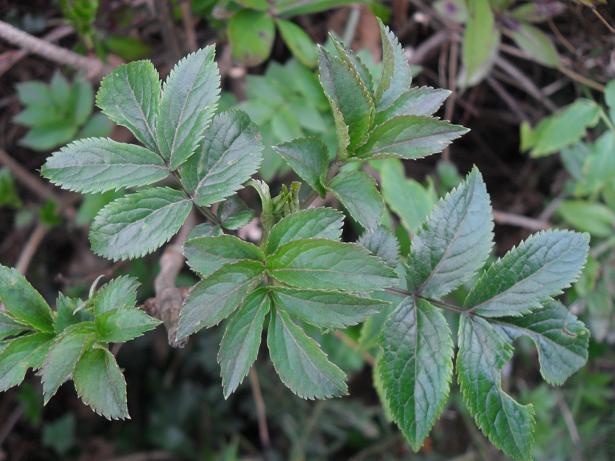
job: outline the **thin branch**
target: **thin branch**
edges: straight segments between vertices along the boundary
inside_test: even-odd
[[[525,114],[516,101],[496,79],[491,77],[486,78],[487,83],[498,95],[518,117],[520,121],[528,121],[529,117]]]
[[[14,427],[18,422],[24,412],[23,406],[19,405],[9,416],[4,422],[3,426],[0,430],[0,445],[1,447],[8,436],[12,431]]]
[[[500,56],[495,59],[495,65],[515,79],[521,88],[552,112],[556,112],[557,107],[526,75],[511,63],[502,57]]]
[[[451,39],[452,36],[448,30],[441,30],[421,43],[421,45],[412,51],[408,60],[409,64],[413,65],[422,63],[433,51],[447,41]]]
[[[270,440],[266,412],[266,407],[262,393],[257,373],[253,365],[249,372],[249,377],[252,393],[255,403],[257,416],[257,420],[259,432],[259,436],[263,450],[266,451],[270,449]]]
[[[494,210],[493,213],[495,222],[499,224],[516,226],[519,227],[534,231],[544,230],[550,228],[550,224],[548,222],[524,216],[506,212]]]
[[[18,272],[24,275],[26,274],[32,259],[47,233],[49,228],[40,222],[36,227],[19,255],[15,268]]]
[[[63,65],[67,65],[83,72],[90,78],[101,76],[110,71],[111,67],[103,64],[99,59],[82,56],[72,51],[53,44],[22,31],[3,21],[0,21],[0,38],[16,46],[47,59]]]

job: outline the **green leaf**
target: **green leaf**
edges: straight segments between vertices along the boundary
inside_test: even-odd
[[[547,35],[539,29],[526,23],[517,23],[514,28],[510,31],[510,34],[517,45],[532,59],[539,63],[549,67],[556,68],[560,67],[560,58],[556,48],[548,35]]]
[[[550,296],[559,294],[577,279],[586,260],[589,248],[589,235],[568,231],[545,231],[533,235],[492,264],[483,274],[465,300],[464,306],[471,308],[472,312],[487,317],[519,316],[539,307],[541,301]]]
[[[82,300],[69,297],[59,292],[56,302],[56,314],[54,318],[54,331],[56,335],[62,333],[65,329],[74,324],[78,323],[83,319],[78,309],[82,306]]]
[[[401,223],[408,232],[415,234],[424,222],[433,206],[436,198],[433,193],[428,190],[416,180],[406,178],[403,164],[397,159],[387,159],[383,164],[380,170],[381,180],[381,188],[384,199],[389,208],[399,216]]]
[[[262,153],[264,148],[260,140],[256,127],[245,113],[235,110],[222,112],[215,116],[210,126],[206,131],[204,140],[197,156],[186,165],[193,171],[189,172],[185,168],[182,172],[182,178],[187,178],[187,188],[194,189],[195,199],[198,205],[205,206],[219,202],[232,195],[258,170],[262,160]],[[196,178],[190,176],[196,174]]]
[[[308,185],[322,196],[326,193],[322,185],[321,180],[326,174],[329,163],[327,148],[321,140],[317,138],[301,138],[274,147],[275,152],[281,156],[300,178],[304,180]]]
[[[430,116],[438,110],[451,93],[450,90],[442,89],[434,89],[430,87],[425,86],[411,88],[400,96],[387,108],[376,113],[375,126],[379,125],[394,117],[403,115]]]
[[[373,129],[367,142],[357,150],[357,156],[366,158],[398,157],[408,159],[416,159],[440,152],[453,141],[469,131],[467,128],[431,117],[407,115],[391,118]]]
[[[112,343],[121,343],[126,342],[141,336],[148,331],[155,329],[160,323],[160,321],[151,317],[142,310],[137,308],[121,308],[106,312],[96,317],[95,321],[97,338],[101,341]]]
[[[360,323],[370,316],[378,313],[387,306],[387,302],[374,299],[360,297],[336,291],[305,290],[273,286],[271,291],[273,300],[277,309],[287,312],[289,315],[318,327],[329,328],[343,328]]]
[[[4,340],[9,337],[18,335],[23,332],[28,328],[14,320],[9,316],[4,313],[0,312],[0,341]]]
[[[218,361],[220,365],[224,395],[226,399],[236,390],[246,376],[257,357],[260,346],[263,327],[266,316],[270,309],[270,300],[267,291],[263,289],[259,289],[248,296],[245,302],[230,319],[226,326],[218,354]]]
[[[577,230],[588,232],[592,235],[597,237],[606,238],[613,235],[615,223],[615,212],[606,206],[598,202],[594,202],[587,200],[564,200],[559,205],[557,209],[557,214],[562,217],[565,221]]]
[[[90,82],[81,77],[77,77],[74,81],[71,91],[72,112],[74,123],[78,125],[82,125],[87,121],[91,114],[93,109],[93,89]]]
[[[110,281],[101,288],[96,294],[94,303],[96,316],[117,309],[127,309],[135,307],[137,300],[137,291],[139,286],[139,282],[135,277],[124,275]]]
[[[71,141],[75,137],[77,130],[76,125],[68,125],[63,121],[48,125],[38,126],[29,131],[26,135],[18,141],[20,145],[39,151],[46,151]]]
[[[248,224],[254,218],[254,211],[250,208],[236,195],[227,199],[218,206],[217,214],[225,229],[236,230]]]
[[[159,149],[164,158],[169,161],[171,169],[175,169],[185,162],[196,150],[212,117],[216,111],[220,90],[220,76],[215,61],[215,47],[211,45],[186,56],[176,64],[165,81],[162,94],[159,113],[156,122],[156,133]]]
[[[70,84],[60,71],[56,70],[53,75],[51,80],[49,86],[51,97],[55,103],[56,106],[62,108],[69,106],[70,102]]]
[[[77,363],[94,338],[94,329],[91,322],[84,322],[68,327],[61,335],[57,336],[49,350],[41,372],[42,378],[44,400],[45,404],[53,397],[61,385],[70,378],[75,368]]]
[[[436,206],[425,224],[412,240],[411,261],[408,271],[414,274],[411,278],[418,292],[426,297],[437,298],[444,296],[472,278],[476,272],[483,266],[490,253],[493,242],[493,225],[490,201],[485,184],[479,171],[475,167],[463,183],[446,195]]]
[[[586,134],[587,128],[592,127],[599,121],[600,108],[594,101],[586,99],[580,99],[551,116],[543,119],[534,129],[521,129],[521,140],[522,150],[530,150],[530,155],[535,158],[549,155],[581,140]]]
[[[282,282],[295,287],[313,289],[359,291],[363,292],[373,290],[383,289],[394,285],[397,277],[394,270],[386,266],[380,259],[370,255],[368,251],[356,244],[344,243],[321,239],[311,239],[292,242],[280,247],[268,261],[268,271],[273,277]]]
[[[348,211],[353,218],[368,230],[373,230],[377,228],[381,221],[384,211],[384,204],[376,186],[375,181],[372,177],[361,171],[348,171],[343,171],[336,175],[326,187],[330,190]]]
[[[53,336],[47,333],[35,333],[19,337],[9,342],[7,346],[0,351],[0,392],[3,392],[11,388],[20,384],[24,379],[26,373],[29,368],[37,369],[41,367],[43,361],[53,337]]]
[[[228,235],[221,235],[223,236],[201,237],[188,240],[184,246],[184,254],[191,269],[198,273],[204,278],[215,272],[224,265],[233,263],[243,260],[253,260],[260,261],[264,260],[264,255],[261,249],[251,243],[242,240],[234,236]]]
[[[92,249],[95,253],[113,260],[130,259],[143,256],[157,249],[170,239],[180,228],[189,214],[192,207],[191,201],[183,193],[173,189],[164,187],[157,187],[144,190],[118,199],[105,206],[96,217],[90,229],[90,241]]]
[[[35,80],[17,83],[16,87],[17,93],[19,99],[24,105],[48,107],[53,104],[50,87],[43,82]]]
[[[276,19],[276,24],[285,42],[292,53],[303,65],[310,67],[315,67],[318,61],[318,53],[317,48],[309,36],[301,27],[290,21],[280,19]]]
[[[316,238],[320,239],[339,240],[341,236],[344,217],[342,213],[337,210],[330,208],[313,208],[311,209],[301,210],[285,217],[273,226],[267,240],[266,248],[266,252],[270,254],[275,252],[279,248],[284,245],[293,241]]]
[[[275,35],[275,24],[273,18],[266,12],[262,12],[247,10],[242,10],[231,17],[228,23],[228,27],[227,31],[231,47],[233,57],[246,66],[255,66],[266,60],[270,55]]]
[[[522,335],[528,336],[535,344],[538,350],[541,374],[546,381],[551,384],[561,385],[574,373],[584,366],[588,357],[589,332],[583,323],[578,320],[565,306],[558,301],[551,299],[543,302],[543,307],[532,312],[522,317],[514,318],[506,318],[493,322],[499,327],[513,340]]]
[[[608,82],[605,88],[604,93],[605,102],[609,109],[609,113],[611,120],[615,122],[615,79]]]
[[[367,140],[368,133],[373,123],[374,113],[374,101],[356,69],[347,55],[343,55],[344,59],[333,55],[321,48],[319,60],[320,81],[324,91],[332,107],[336,125],[345,124],[348,128],[348,146],[351,152]],[[338,125],[338,131],[344,128]]]
[[[241,261],[233,264],[227,264],[203,280],[196,284],[186,300],[181,312],[177,335],[178,340],[185,338],[203,328],[208,328],[217,324],[234,312],[243,302],[247,295],[259,284],[264,268],[261,262],[249,261]]]
[[[375,92],[375,97],[377,104],[377,108],[379,112],[389,108],[393,104],[405,93],[410,89],[412,78],[412,73],[405,53],[397,38],[390,29],[379,20],[380,31],[382,46],[382,70],[378,86]]]
[[[19,208],[23,205],[15,188],[15,183],[12,174],[8,168],[0,168],[0,208],[3,207]]]
[[[464,400],[479,427],[492,443],[514,459],[523,460],[530,460],[534,440],[533,435],[535,425],[533,405],[520,405],[501,389],[501,370],[512,357],[513,349],[509,339],[481,317],[463,315],[461,319],[458,338],[459,344],[456,366],[458,380]]]
[[[347,394],[347,389],[344,372],[328,360],[327,356],[320,348],[317,342],[306,334],[299,326],[295,324],[285,312],[275,310],[271,315],[267,338],[267,343],[273,365],[281,380],[294,393],[303,399],[324,399]]]
[[[387,263],[390,266],[395,267],[399,262],[399,243],[394,235],[384,227],[380,226],[373,231],[369,231],[362,234],[357,243],[358,243],[370,251],[373,255],[377,256]]]
[[[154,151],[158,151],[155,131],[160,102],[161,88],[158,72],[149,60],[131,62],[117,67],[103,79],[96,96],[97,105],[107,117],[117,124],[128,128],[142,144]]]
[[[169,171],[160,157],[152,151],[136,145],[120,143],[107,138],[89,138],[75,141],[64,147],[49,157],[42,169],[41,173],[53,183],[65,189],[83,193],[94,192],[102,192],[146,185],[160,181],[169,175]]]
[[[417,305],[411,297],[407,297],[396,309],[385,323],[383,335],[383,353],[379,360],[378,369],[385,398],[392,417],[398,425],[414,451],[419,450],[434,424],[444,409],[449,392],[453,367],[453,343],[449,326],[442,312],[426,301],[419,300]]]
[[[50,307],[44,299],[21,274],[15,269],[0,265],[0,300],[4,305],[6,310],[14,320],[43,332],[53,332],[52,312]]]
[[[481,81],[489,72],[497,55],[501,35],[495,24],[495,18],[489,4],[489,0],[468,0],[468,17],[463,37],[462,54],[462,59],[464,66],[460,79],[462,86],[471,86]]]
[[[129,419],[127,404],[126,381],[114,357],[107,349],[95,348],[84,353],[82,357],[77,364],[73,374],[75,388],[81,400],[95,412],[110,420],[123,419]]]
[[[308,1],[300,0],[275,0],[274,3],[276,12],[285,17],[290,17],[305,14],[315,13],[353,3],[367,3],[367,0],[312,0]]]

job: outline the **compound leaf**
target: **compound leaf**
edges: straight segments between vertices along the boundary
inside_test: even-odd
[[[530,460],[534,440],[533,435],[535,425],[533,405],[521,405],[502,390],[501,381],[501,369],[512,358],[513,348],[508,337],[480,317],[464,315],[461,319],[458,338],[459,344],[456,366],[458,380],[464,400],[479,427],[494,445],[513,458],[521,460]]]
[[[551,299],[543,302],[543,307],[521,317],[503,318],[493,323],[505,331],[512,340],[522,335],[528,336],[535,344],[538,350],[541,374],[548,383],[560,385],[587,362],[588,354],[589,332],[583,323],[578,320],[565,306],[558,301]]]
[[[387,302],[374,299],[360,297],[337,291],[311,290],[288,288],[273,286],[271,293],[277,309],[287,312],[294,317],[318,327],[329,328],[343,328],[360,323],[370,316],[378,313],[387,306]]]
[[[84,353],[77,364],[73,373],[73,379],[76,391],[82,401],[98,414],[112,420],[129,418],[127,403],[126,381],[112,353],[105,349],[97,347]]]
[[[342,213],[337,210],[330,208],[313,208],[296,212],[283,218],[273,226],[267,240],[266,249],[267,253],[273,253],[280,247],[293,241],[318,238],[320,239],[339,240],[341,236],[344,217]]]
[[[416,304],[412,297],[406,297],[385,322],[383,336],[383,353],[379,360],[379,370],[382,388],[391,415],[415,451],[419,450],[432,427],[444,408],[449,392],[453,366],[453,344],[449,326],[442,312],[426,301],[420,300]]]
[[[184,247],[184,253],[187,259],[187,262],[191,269],[198,273],[203,277],[206,277],[213,273],[226,264],[234,263],[241,260],[264,260],[264,255],[262,250],[253,244],[242,240],[234,236],[227,235],[207,237],[207,236],[194,238],[187,241]]]
[[[53,183],[65,189],[83,193],[102,192],[146,185],[154,183],[167,177],[169,172],[162,158],[150,150],[136,145],[117,142],[107,138],[88,138],[75,141],[64,147],[49,157],[42,169],[42,174]]]
[[[218,202],[235,193],[258,169],[262,160],[263,145],[260,140],[255,126],[246,114],[240,111],[233,110],[223,112],[215,116],[210,126],[206,131],[204,140],[197,156],[187,166],[182,172],[185,178],[189,189],[194,188],[195,200],[200,206],[206,206]],[[197,174],[197,178],[191,178],[188,169]]]
[[[18,322],[32,327],[43,332],[53,332],[53,324],[51,308],[37,290],[15,269],[0,265],[0,301],[4,304],[6,311],[10,314],[12,318]]]
[[[382,198],[377,189],[375,181],[372,177],[361,171],[343,171],[333,178],[327,187],[340,201],[354,219],[368,230],[373,230],[377,228],[382,218],[384,211],[384,204]]]
[[[95,253],[113,260],[128,259],[139,257],[154,251],[170,239],[180,228],[189,214],[193,204],[186,195],[179,191],[164,187],[157,187],[144,190],[120,198],[106,205],[99,213],[95,219],[90,230],[90,241],[92,249]]]
[[[161,93],[159,76],[153,64],[149,61],[141,60],[119,66],[103,79],[96,96],[97,105],[107,117],[117,124],[128,128],[142,144],[154,151],[158,151],[155,131]]]
[[[484,264],[491,250],[493,235],[493,225],[490,202],[485,184],[479,172],[475,167],[463,183],[440,200],[430,215],[426,223],[419,231],[412,241],[411,259],[412,263],[409,267],[410,277],[418,292],[428,297],[436,298],[446,295],[471,278]]]
[[[366,158],[398,157],[408,159],[416,159],[440,152],[453,141],[469,131],[468,129],[462,126],[452,124],[446,121],[431,117],[408,115],[404,115],[391,118],[373,129],[367,142],[357,150],[357,156]]]
[[[477,314],[487,317],[519,316],[539,307],[541,301],[550,296],[559,294],[578,278],[588,255],[589,235],[568,231],[543,231],[533,235],[495,262],[483,273],[463,304]]]
[[[231,317],[226,326],[218,354],[218,361],[220,365],[224,393],[224,397],[228,398],[242,382],[258,355],[265,318],[270,309],[270,299],[266,290],[260,288],[248,296],[244,304]]]
[[[268,272],[279,281],[298,288],[343,290],[350,291],[366,291],[383,289],[394,285],[397,278],[395,271],[386,265],[378,258],[370,255],[368,251],[359,245],[348,243],[343,243],[322,239],[310,239],[291,242],[281,247],[268,260]]]
[[[211,45],[186,56],[175,65],[164,84],[160,105],[160,109],[156,123],[156,134],[160,152],[165,159],[169,161],[171,169],[175,169],[187,160],[196,150],[202,139],[206,128],[216,110],[220,91],[220,78],[217,65],[214,61],[215,53],[215,48]]]
[[[273,365],[284,384],[293,392],[303,399],[324,399],[343,395],[347,393],[347,389],[344,372],[331,362],[315,340],[307,335],[299,326],[292,322],[287,313],[275,309],[271,315],[267,338],[267,343]]]
[[[203,328],[207,328],[216,325],[235,311],[243,302],[245,298],[259,283],[264,269],[263,264],[255,261],[241,261],[236,263],[226,265],[195,285],[192,291],[186,300],[181,312],[177,335],[178,340],[185,338]]]

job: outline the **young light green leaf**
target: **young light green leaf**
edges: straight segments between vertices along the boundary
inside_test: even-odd
[[[488,317],[519,316],[540,307],[540,302],[550,296],[557,295],[577,279],[586,260],[589,248],[589,235],[568,231],[545,231],[533,235],[495,262],[489,268],[479,279],[463,304],[477,314]]]
[[[453,344],[449,326],[442,312],[426,301],[420,300],[417,305],[411,297],[407,297],[396,309],[385,323],[383,335],[383,353],[379,360],[378,368],[387,405],[394,420],[398,425],[414,451],[418,451],[445,406],[451,382],[453,366]]]
[[[374,101],[356,69],[349,58],[342,59],[329,53],[321,47],[319,60],[320,78],[321,84],[332,106],[338,109],[339,113],[334,112],[334,117],[341,115],[343,123],[348,127],[349,147],[351,152],[365,141],[373,122],[374,112]],[[336,123],[341,122],[336,119]]]
[[[215,48],[211,45],[186,56],[175,65],[164,84],[160,105],[160,109],[156,122],[156,135],[160,152],[165,159],[169,161],[171,169],[175,169],[185,162],[195,151],[203,138],[203,134],[216,110],[220,91],[220,78],[217,65],[214,61],[215,53]]]
[[[530,25],[526,23],[517,23],[514,28],[510,31],[510,34],[517,45],[531,58],[539,63],[549,67],[556,68],[560,67],[560,58],[556,48],[549,36],[536,27]]]
[[[385,261],[389,266],[396,267],[399,262],[399,243],[394,235],[388,230],[381,226],[375,229],[377,230],[365,232],[359,239],[358,243],[368,249],[371,253]]]
[[[408,159],[416,159],[440,152],[453,141],[469,131],[467,128],[431,117],[405,115],[392,118],[373,129],[367,142],[357,150],[357,156],[367,158],[398,157]]]
[[[347,393],[347,389],[344,372],[328,360],[327,356],[320,348],[317,342],[306,334],[300,327],[293,323],[289,316],[284,311],[274,310],[271,316],[267,339],[270,356],[277,373],[284,384],[289,387],[292,392],[305,399],[324,399],[343,395]]]
[[[45,404],[53,397],[61,385],[71,377],[77,363],[86,349],[91,343],[94,338],[94,325],[90,322],[84,322],[66,328],[63,333],[56,338],[50,348],[46,358],[41,372],[43,388],[43,393]]]
[[[155,130],[160,100],[161,88],[158,72],[150,61],[134,61],[126,64],[119,66],[103,79],[96,96],[97,106],[114,122],[129,129],[141,143],[156,152],[158,151]]]
[[[222,381],[224,392],[224,397],[228,398],[242,382],[258,355],[265,318],[270,309],[270,299],[266,290],[259,289],[248,296],[245,302],[230,319],[226,326],[218,354],[218,363],[220,364]]]
[[[501,371],[505,364],[512,358],[513,348],[508,338],[481,317],[465,315],[461,317],[458,339],[459,345],[456,366],[458,380],[464,400],[479,427],[492,443],[514,459],[523,460],[530,460],[534,440],[533,435],[535,425],[533,405],[520,405],[501,389]]]
[[[92,249],[95,253],[113,260],[128,259],[139,257],[154,251],[170,239],[180,228],[189,214],[192,207],[191,201],[181,192],[167,187],[157,187],[148,189],[132,194],[127,195],[112,202],[101,210],[94,221],[90,230],[90,241]]]
[[[318,61],[318,51],[316,46],[307,33],[300,27],[293,22],[281,19],[277,19],[276,22],[278,28],[285,42],[292,53],[303,65],[310,67],[315,67]]]
[[[418,292],[427,297],[438,298],[449,293],[473,277],[475,273],[483,266],[490,253],[493,242],[493,225],[490,201],[485,184],[479,171],[475,167],[463,183],[440,200],[430,215],[426,223],[412,240],[411,261],[409,267],[410,277]]]
[[[522,335],[528,336],[535,343],[538,353],[541,374],[546,381],[551,384],[561,385],[574,373],[584,366],[588,357],[589,332],[583,323],[578,320],[565,306],[558,301],[552,299],[542,302],[544,306],[522,317],[506,318],[495,321],[494,325],[502,329],[513,340]]]
[[[148,149],[135,145],[117,142],[107,138],[88,138],[75,141],[50,156],[40,172],[53,183],[65,189],[83,193],[102,192],[146,185],[154,183],[167,177],[170,173],[161,157]]]
[[[322,141],[316,138],[300,138],[274,147],[275,152],[279,154],[295,172],[299,177],[305,181],[308,185],[323,197],[326,192],[320,180],[326,174],[329,162],[327,148]]]
[[[188,179],[186,186],[190,189],[194,188],[194,193],[197,204],[205,206],[218,202],[235,193],[258,169],[262,160],[263,147],[255,126],[246,114],[240,111],[233,110],[223,112],[215,116],[210,127],[206,131],[204,140],[197,156],[186,165],[192,172],[182,170],[182,177]],[[196,173],[196,179],[189,175]]]
[[[38,291],[34,289],[24,276],[15,269],[0,265],[0,302],[4,304],[6,310],[14,320],[25,325],[32,327],[42,332],[53,332],[52,312],[50,307]]]
[[[262,263],[244,260],[233,264],[228,264],[195,285],[192,291],[186,300],[181,312],[177,335],[178,340],[183,339],[203,328],[207,328],[216,325],[235,311],[243,302],[245,298],[259,283],[264,269]]]
[[[378,313],[383,309],[388,306],[387,302],[374,299],[360,297],[337,291],[305,290],[273,286],[271,291],[273,300],[277,309],[287,312],[293,317],[322,328],[343,328],[360,323],[370,316]]]
[[[396,36],[392,33],[390,29],[379,20],[381,40],[382,44],[382,68],[380,80],[375,93],[375,97],[377,104],[377,108],[379,112],[389,108],[392,104],[396,102],[400,96],[410,89],[412,78],[412,73],[405,53]]]
[[[119,343],[126,342],[141,336],[148,331],[155,329],[161,323],[156,318],[151,317],[142,310],[137,308],[127,308],[108,311],[100,315],[95,318],[96,334],[99,341],[111,343]]]
[[[387,205],[394,213],[398,215],[404,228],[409,232],[413,234],[417,232],[426,219],[436,200],[435,194],[429,190],[416,180],[406,178],[403,163],[397,159],[386,159],[380,168],[381,186],[382,195]]]
[[[19,337],[9,342],[7,346],[0,351],[0,392],[3,392],[11,388],[20,384],[23,380],[28,369],[32,368],[36,369],[40,368],[53,338],[53,336],[47,333],[35,333]]]
[[[368,230],[375,230],[381,222],[384,211],[384,204],[381,196],[372,177],[361,171],[343,171],[335,176],[326,187],[334,194],[355,220]]]
[[[99,315],[112,310],[121,309],[127,309],[135,307],[137,300],[137,292],[139,285],[139,280],[132,276],[124,275],[112,280],[105,284],[96,294],[94,302],[95,314]]]
[[[343,243],[322,239],[311,239],[292,242],[279,248],[274,255],[269,258],[267,264],[269,273],[279,281],[298,288],[356,291],[362,292],[387,288],[394,285],[397,278],[395,271],[384,264],[380,259],[373,256],[361,246],[355,244]]]
[[[353,3],[367,3],[367,0],[311,0],[307,2],[303,0],[276,0],[274,3],[275,12],[284,17],[291,17],[299,15],[315,13]]]
[[[481,81],[489,72],[497,55],[501,35],[499,31],[496,27],[494,14],[491,9],[489,0],[468,0],[468,17],[463,37],[462,56],[464,67],[461,74],[460,83],[464,86],[471,86]]]
[[[273,18],[266,12],[255,11],[244,9],[233,15],[229,21],[227,30],[233,57],[246,66],[255,66],[263,62],[269,57],[275,36],[275,24]]]
[[[253,260],[260,261],[264,260],[264,255],[261,249],[255,245],[230,235],[221,235],[223,236],[201,237],[188,240],[184,246],[184,254],[191,269],[198,273],[204,278],[215,272],[222,266],[244,260]]]
[[[610,208],[599,202],[587,200],[563,200],[559,205],[557,209],[557,214],[572,227],[580,231],[588,232],[595,237],[607,238],[613,235],[613,230],[615,223],[615,212]],[[610,152],[611,157],[613,152]]]
[[[410,115],[421,116],[431,116],[438,110],[451,93],[450,90],[442,89],[435,89],[427,86],[411,88],[400,96],[387,108],[376,113],[374,124],[377,126],[396,116]]]
[[[73,379],[76,391],[82,401],[98,414],[112,420],[129,418],[127,403],[126,383],[123,375],[113,355],[106,349],[97,347],[85,352],[77,364],[73,373]]]
[[[293,241],[316,238],[320,239],[339,240],[341,236],[344,217],[342,213],[337,210],[330,208],[313,208],[311,209],[301,210],[285,217],[273,226],[267,240],[266,249],[267,253],[272,254],[280,247]]]

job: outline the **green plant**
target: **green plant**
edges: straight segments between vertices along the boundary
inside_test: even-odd
[[[110,132],[111,126],[106,118],[100,114],[92,114],[94,94],[91,84],[85,79],[77,77],[71,85],[61,73],[56,72],[53,76],[49,85],[39,81],[31,81],[17,84],[17,92],[20,101],[26,108],[14,118],[15,122],[30,128],[29,132],[19,141],[22,145],[37,150],[46,151],[77,138],[95,136],[105,136]]]
[[[491,251],[493,227],[489,197],[478,169],[438,202],[412,239],[409,257],[401,257],[395,237],[381,225],[386,209],[375,181],[361,169],[366,163],[384,159],[416,159],[438,152],[468,130],[431,116],[447,94],[438,89],[410,87],[411,71],[397,38],[381,23],[383,58],[380,75],[373,76],[359,57],[333,38],[331,50],[321,49],[319,57],[320,80],[333,114],[337,137],[334,154],[317,138],[298,138],[274,148],[312,191],[302,194],[297,181],[273,196],[266,182],[250,178],[260,164],[263,147],[247,115],[235,110],[214,115],[219,93],[219,79],[212,46],[187,56],[174,67],[162,89],[152,63],[141,61],[121,66],[103,80],[97,98],[98,105],[114,122],[129,128],[144,147],[94,137],[74,142],[50,156],[41,173],[64,188],[80,192],[102,192],[115,189],[141,188],[108,204],[98,214],[89,232],[93,251],[110,259],[130,259],[152,252],[174,236],[194,207],[209,221],[194,228],[183,248],[189,267],[203,278],[191,290],[178,317],[177,338],[182,339],[227,320],[218,355],[226,398],[239,386],[257,357],[263,329],[267,328],[267,343],[272,363],[284,384],[303,398],[325,398],[346,394],[345,373],[331,361],[309,331],[339,329],[379,316],[383,333],[373,322],[374,340],[381,352],[376,363],[375,384],[386,410],[417,451],[446,403],[452,377],[454,344],[444,310],[460,315],[456,375],[469,411],[493,444],[516,459],[530,459],[534,424],[531,405],[521,406],[502,390],[500,371],[513,355],[512,340],[527,334],[539,348],[541,371],[547,382],[558,384],[586,363],[588,331],[561,303],[553,298],[574,281],[585,263],[589,237],[570,231],[548,231],[532,236],[478,274]],[[231,196],[247,182],[260,196],[263,238],[258,246],[231,235],[227,207]],[[316,198],[331,193],[365,231],[357,243],[340,242],[344,214],[330,207],[310,208]],[[12,320],[30,321],[28,303],[14,303],[13,290],[0,291]],[[461,307],[443,298],[464,285],[471,287]],[[124,408],[113,402],[97,411],[112,417],[125,416]],[[47,335],[53,314],[43,307],[44,319],[33,325]],[[176,188],[150,186],[162,180],[174,180]],[[105,349],[96,348],[97,359],[110,358]],[[100,292],[90,303],[95,318]],[[5,287],[14,280],[7,271]],[[41,362],[27,361],[24,366],[36,366]]]
[[[71,379],[80,398],[97,413],[111,419],[120,419],[128,417],[125,380],[113,354],[108,349],[109,343],[125,343],[156,327],[160,322],[136,307],[138,284],[134,278],[126,276],[114,279],[97,291],[93,285],[88,300],[72,298],[60,294],[56,303],[56,309],[52,310],[40,294],[14,269],[0,266],[0,295],[5,311],[0,314],[0,390],[4,391],[21,383],[28,369],[40,370],[45,404],[54,395],[62,384]]]

